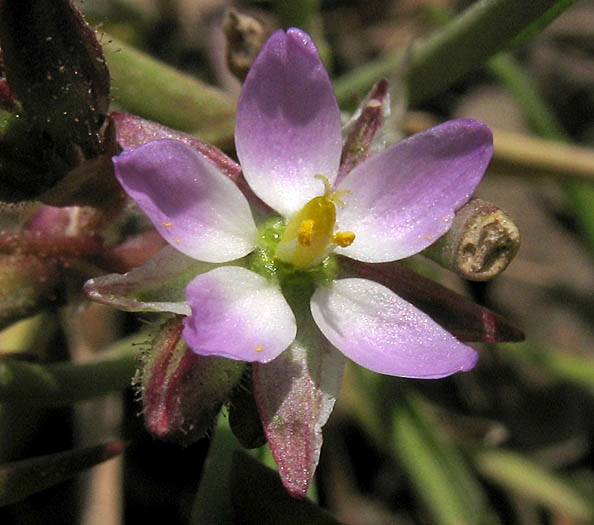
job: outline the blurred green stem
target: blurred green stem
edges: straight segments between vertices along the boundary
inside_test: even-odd
[[[525,116],[530,126],[540,135],[547,138],[563,141],[568,139],[565,133],[539,92],[539,88],[532,77],[528,75],[512,56],[507,54],[501,54],[489,61],[488,68],[497,79],[510,93],[515,99]]]
[[[233,135],[234,117],[236,101],[225,92],[177,70],[145,54],[110,36],[106,35],[104,39],[108,44],[103,47],[112,79],[112,93],[115,101],[128,111],[178,130],[192,133],[204,140],[217,144],[225,145]]]
[[[382,382],[381,376],[353,363],[348,363],[345,372],[339,403],[351,416],[358,420],[374,440],[376,446],[385,451],[388,450],[389,430],[382,412],[386,400],[382,398],[380,386]]]
[[[559,475],[545,468],[525,455],[516,452],[499,449],[486,449],[475,452],[473,459],[477,468],[486,479],[535,501],[561,516],[565,516],[568,523],[591,523],[594,515],[594,505],[578,492],[576,487]]]
[[[544,370],[550,376],[560,381],[567,381],[574,384],[578,384],[588,388],[594,388],[594,359],[585,356],[575,355],[571,353],[533,345],[528,343],[515,343],[513,344],[501,344],[497,345],[497,353],[504,353],[507,357],[526,364],[531,368],[535,367]]]
[[[398,458],[420,497],[431,514],[431,523],[457,525],[481,523],[485,524],[498,522],[495,516],[486,505],[486,497],[478,481],[457,448],[443,439],[441,427],[434,421],[428,405],[420,395],[407,388],[403,388],[391,411],[393,431],[391,442],[393,455]]]
[[[141,333],[121,340],[113,345],[94,360],[83,363],[70,362],[45,365],[24,362],[9,358],[0,360],[0,402],[17,403],[23,406],[35,406],[52,407],[63,406],[91,399],[116,391],[121,391],[131,384],[131,380],[137,368],[140,354],[138,346],[147,341],[147,333]]]
[[[472,5],[461,14],[425,40],[413,46],[409,53],[399,50],[373,61],[342,77],[335,82],[335,89],[339,102],[345,103],[355,93],[364,93],[379,77],[393,74],[405,59],[409,63],[407,82],[409,90],[410,104],[414,105],[444,90],[467,73],[482,66],[488,58],[512,44],[518,35],[524,35],[523,31],[531,27],[544,28],[543,20],[548,23],[573,3],[565,0],[483,0]]]

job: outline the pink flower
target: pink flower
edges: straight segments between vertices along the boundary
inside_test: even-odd
[[[468,200],[481,178],[492,155],[491,131],[479,121],[454,120],[394,145],[364,162],[337,183],[341,149],[341,122],[330,80],[308,35],[294,28],[285,33],[279,30],[268,40],[247,78],[238,104],[235,140],[245,178],[256,195],[282,216],[287,225],[273,256],[283,264],[266,277],[251,270],[243,258],[261,246],[259,232],[245,197],[232,181],[199,154],[181,142],[160,139],[114,157],[116,175],[126,191],[139,204],[168,243],[180,251],[203,262],[232,263],[196,276],[187,286],[186,293],[192,312],[185,322],[184,338],[195,353],[263,363],[273,360],[294,341],[297,329],[294,315],[281,290],[285,276],[297,270],[307,274],[333,252],[364,262],[377,263],[406,258],[424,249],[447,231],[455,211]],[[310,300],[312,318],[326,338],[347,357],[372,370],[386,374],[420,378],[436,378],[472,368],[477,359],[475,351],[459,342],[430,318],[385,287],[363,278],[336,279],[316,288]]]
[[[138,203],[167,242],[178,251],[204,263],[186,288],[187,304],[170,310],[187,314],[182,335],[190,348],[199,355],[224,357],[254,363],[254,388],[264,426],[284,483],[293,495],[303,496],[317,463],[321,441],[321,428],[329,416],[340,385],[344,359],[335,349],[362,366],[384,374],[417,378],[438,378],[473,368],[478,356],[474,349],[467,347],[428,316],[381,284],[356,276],[340,276],[340,255],[366,264],[394,261],[420,252],[448,230],[455,212],[468,200],[481,179],[492,155],[492,136],[486,125],[474,120],[453,120],[389,147],[362,162],[346,175],[338,179],[342,145],[339,109],[327,73],[309,36],[296,28],[272,34],[247,76],[238,105],[235,135],[237,153],[249,187],[246,195],[211,161],[181,141],[157,140],[129,150],[114,158],[115,173],[126,192]],[[252,213],[255,195],[279,216],[255,221]],[[253,211],[261,217],[264,205]]]

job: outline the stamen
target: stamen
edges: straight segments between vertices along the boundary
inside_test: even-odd
[[[341,247],[346,247],[352,244],[355,238],[354,232],[350,231],[346,231],[344,232],[338,232],[332,237],[332,241],[336,244]]]
[[[346,206],[344,202],[341,198],[342,196],[351,194],[352,192],[350,190],[344,189],[343,190],[339,190],[335,192],[328,196],[328,199],[334,203],[337,206],[342,209]]]
[[[313,177],[320,179],[324,184],[325,189],[323,197],[324,197],[333,203],[340,208],[344,208],[345,204],[340,197],[353,193],[350,190],[344,189],[333,192],[330,184],[327,178],[322,175],[318,174]]]
[[[322,175],[314,175],[323,182],[325,189],[324,195],[315,197],[306,203],[288,222],[275,251],[275,257],[282,261],[290,264],[297,269],[308,269],[323,261],[332,251],[336,246],[345,247],[349,246],[355,240],[355,234],[351,231],[334,233],[336,226],[336,207],[344,207],[341,196],[352,193],[348,190],[340,190],[333,192],[329,180]]]
[[[171,222],[164,222],[162,223],[165,228],[169,228],[173,226],[173,223]]]
[[[303,246],[310,246],[311,244],[315,222],[315,221],[311,219],[307,219],[302,221],[298,229],[298,236],[297,236],[299,244]]]
[[[263,349],[262,345],[258,345],[255,347],[255,351],[258,352],[262,352],[263,350]]]

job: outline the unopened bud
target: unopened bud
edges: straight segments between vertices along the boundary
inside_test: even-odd
[[[239,381],[246,365],[244,362],[218,357],[209,357],[197,355],[189,349],[182,337],[183,316],[176,316],[165,323],[156,336],[144,363],[140,382],[146,427],[151,434],[163,440],[188,445],[203,437],[213,426],[215,419],[223,404],[228,401],[231,392]]]

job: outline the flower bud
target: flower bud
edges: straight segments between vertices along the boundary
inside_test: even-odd
[[[200,356],[190,350],[182,337],[183,316],[177,316],[164,323],[154,339],[151,348],[145,360],[140,381],[143,402],[145,425],[149,432],[162,440],[176,442],[183,445],[189,445],[201,438],[212,428],[216,417],[223,404],[228,401],[231,392],[239,381],[246,366],[244,362],[217,357]]]

